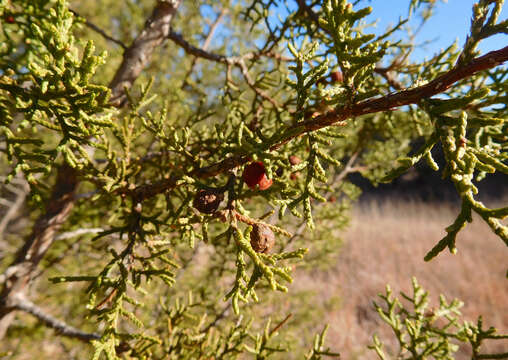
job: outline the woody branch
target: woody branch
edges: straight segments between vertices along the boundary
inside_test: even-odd
[[[295,138],[309,132],[318,130],[334,124],[342,124],[346,120],[354,117],[371,113],[390,111],[405,105],[417,104],[422,100],[444,92],[454,84],[462,80],[470,77],[481,71],[493,68],[508,60],[508,46],[499,50],[493,51],[474,59],[467,64],[455,67],[426,84],[409,89],[400,91],[377,98],[370,99],[345,107],[339,107],[313,118],[287,128],[283,135],[278,137],[274,143],[269,146],[269,151],[275,151]],[[186,175],[203,179],[216,176],[229,171],[247,162],[251,154],[241,154],[229,157],[215,164],[193,170]],[[139,186],[132,190],[125,188],[118,192],[135,194],[136,198],[142,200],[170,190],[176,187],[179,176],[174,176],[167,179],[151,184]],[[206,59],[217,61],[219,55],[207,53]],[[201,51],[192,52],[195,56],[199,56],[207,52]]]

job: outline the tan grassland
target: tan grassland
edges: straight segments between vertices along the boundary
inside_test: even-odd
[[[445,234],[444,228],[452,223],[458,211],[456,207],[446,204],[405,201],[371,201],[357,206],[352,218],[352,222],[345,235],[345,243],[335,264],[329,271],[301,272],[295,282],[296,286],[311,286],[324,305],[333,297],[339,298],[339,305],[327,313],[324,320],[330,324],[327,343],[341,352],[343,359],[376,359],[374,352],[366,349],[366,345],[371,343],[371,335],[377,332],[393,352],[398,349],[390,330],[379,318],[373,308],[372,303],[378,293],[384,292],[386,283],[390,284],[396,295],[401,291],[409,292],[411,288],[411,276],[415,276],[423,287],[431,293],[431,305],[437,305],[439,294],[444,293],[447,299],[458,298],[465,303],[462,311],[465,320],[474,321],[481,313],[485,327],[492,325],[501,332],[508,333],[508,281],[505,277],[508,266],[508,248],[491,232],[486,224],[477,217],[460,234],[457,242],[458,252],[455,256],[446,251],[427,264],[423,260],[424,255]],[[484,351],[508,351],[508,339],[488,343]],[[469,359],[466,349],[461,349],[457,354],[456,359]]]

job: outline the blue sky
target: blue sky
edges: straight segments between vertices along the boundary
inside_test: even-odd
[[[459,46],[463,44],[468,33],[472,11],[472,5],[478,1],[470,0],[448,0],[447,2],[438,4],[434,15],[426,24],[416,38],[416,43],[421,43],[428,40],[435,40],[423,49],[416,50],[413,57],[416,61],[425,57],[430,57],[441,49],[447,47],[457,39]],[[400,16],[407,16],[409,0],[372,0],[370,4],[374,10],[369,18],[369,22],[379,18],[376,32],[384,30],[389,24],[395,24]],[[480,48],[482,53],[501,48],[508,45],[508,35],[503,34],[487,39],[480,43]],[[500,17],[501,20],[508,17],[507,3],[504,7]]]
[[[459,46],[462,46],[469,31],[472,13],[472,6],[479,0],[449,0],[445,2],[438,0],[434,16],[429,19],[416,38],[416,43],[420,44],[429,41],[433,41],[424,47],[415,50],[412,56],[413,60],[419,61],[426,57],[429,58],[440,50],[449,46],[457,39]],[[387,26],[396,24],[399,18],[407,16],[410,0],[372,0],[362,2],[360,6],[370,5],[373,9],[372,13],[367,19],[370,23],[378,20],[376,28],[370,28],[366,31],[378,34],[383,33]],[[502,48],[508,44],[508,35],[501,34],[482,41],[479,47],[482,53]],[[277,23],[277,16],[287,16],[284,6],[280,6],[272,13],[271,20]],[[204,16],[217,17],[213,6],[204,6],[202,10]],[[508,18],[508,3],[504,6],[499,20]],[[297,6],[295,2],[288,1],[289,8],[294,10]],[[398,40],[404,34],[400,32],[395,34],[393,40]],[[419,23],[415,19],[411,24],[414,29]],[[228,35],[222,32],[223,37]]]

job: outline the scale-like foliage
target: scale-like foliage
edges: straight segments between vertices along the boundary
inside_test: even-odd
[[[462,49],[455,44],[419,64],[408,59],[413,45],[402,32],[411,17],[419,16],[423,23],[431,16],[437,1],[409,0],[408,16],[378,36],[371,34],[365,20],[373,9],[361,6],[368,1],[327,0],[322,2],[258,0],[248,1],[157,1],[153,11],[151,1],[82,3],[61,1],[0,1],[2,27],[0,53],[0,126],[7,180],[21,172],[31,186],[32,198],[47,209],[35,223],[32,238],[46,240],[43,263],[34,262],[45,270],[58,304],[75,303],[76,325],[96,330],[85,339],[94,345],[93,359],[139,358],[233,358],[248,352],[260,359],[276,356],[296,345],[276,335],[292,329],[289,313],[276,325],[263,319],[271,315],[269,303],[280,303],[281,297],[309,309],[301,294],[287,294],[295,267],[327,266],[340,243],[338,231],[347,224],[349,208],[360,192],[347,176],[357,172],[374,183],[393,180],[424,159],[437,172],[432,150],[440,146],[445,158],[443,177],[452,179],[463,207],[444,237],[426,257],[428,261],[447,247],[456,252],[455,237],[476,211],[508,245],[507,208],[491,209],[477,200],[477,182],[492,173],[507,173],[506,68],[499,65],[508,59],[506,48],[480,57],[477,48],[482,39],[508,32],[507,21],[498,21],[502,1],[480,1],[474,7],[470,33]],[[385,296],[390,311],[378,310],[399,336],[404,328],[414,341],[405,347],[416,357],[420,351],[445,359],[455,350],[443,331],[425,329],[424,292],[415,284],[415,316],[406,311],[403,325],[395,299]],[[50,193],[46,188],[62,163],[80,183],[60,211],[49,194],[58,194],[59,178]],[[482,339],[491,335],[479,326],[465,325],[456,337],[467,337],[477,352]],[[324,344],[326,329],[316,336],[308,360],[337,355]],[[125,96],[125,101],[111,103],[107,80],[123,76],[129,86],[122,90],[112,85],[114,97]],[[17,259],[31,263],[30,247],[41,242],[28,240]],[[112,55],[96,55],[91,37]],[[455,312],[457,303],[441,303],[441,311]],[[70,235],[55,243],[54,227]],[[157,38],[165,31],[166,44],[155,51]],[[267,239],[254,239],[253,232],[262,228]],[[87,295],[76,299],[63,288]],[[22,306],[6,306],[0,316]],[[381,344],[375,340],[375,350],[382,358]],[[271,246],[259,247],[254,241],[268,241]],[[186,292],[194,294],[185,301],[179,301]],[[13,293],[7,282],[2,294]],[[306,311],[299,308],[294,311],[303,317]],[[141,75],[135,67],[145,65]]]
[[[413,295],[401,293],[402,301],[393,296],[391,289],[387,286],[385,295],[379,295],[383,302],[382,305],[373,303],[381,319],[391,327],[399,345],[399,350],[397,354],[387,355],[383,349],[383,344],[377,336],[373,336],[373,344],[369,347],[375,351],[379,358],[383,360],[392,358],[401,359],[454,359],[454,355],[459,349],[459,343],[465,343],[471,346],[474,359],[504,359],[508,354],[481,354],[480,349],[485,340],[502,340],[507,339],[508,335],[496,334],[496,330],[492,327],[487,330],[482,329],[482,321],[481,316],[477,321],[477,325],[467,322],[461,323],[459,319],[460,313],[459,309],[463,306],[462,302],[456,299],[448,303],[443,295],[440,296],[438,307],[429,308],[429,293],[420,286],[414,277],[412,281]],[[410,306],[404,306],[403,302],[408,302]]]
[[[48,175],[59,156],[63,156],[69,165],[80,169],[87,167],[89,171],[93,169],[93,163],[89,156],[87,147],[103,148],[104,144],[94,141],[93,137],[100,136],[108,128],[114,127],[108,105],[108,88],[92,83],[90,79],[99,65],[104,62],[105,54],[94,56],[95,48],[90,40],[82,50],[76,45],[73,33],[73,17],[64,1],[53,3],[46,1],[28,2],[18,2],[12,7],[3,10],[4,16],[13,16],[15,20],[13,24],[5,24],[3,31],[6,41],[2,55],[2,76],[0,82],[0,102],[3,114],[0,126],[5,139],[7,158],[15,164],[9,176],[11,179],[17,172],[22,171],[29,183],[35,186],[39,183],[36,174]],[[16,44],[16,39],[23,39],[24,45]]]

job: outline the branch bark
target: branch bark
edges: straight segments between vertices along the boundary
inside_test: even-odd
[[[126,99],[124,88],[130,88],[135,81],[149,62],[155,49],[162,44],[170,32],[170,24],[181,1],[182,0],[164,1],[159,0],[148,20],[145,22],[145,27],[125,52],[120,66],[109,86],[112,90],[112,94],[111,103],[116,106],[122,106]]]
[[[109,35],[103,30],[92,22],[85,18],[80,15],[80,14],[73,10],[69,10],[74,16],[79,17],[83,19],[86,26],[98,33],[107,40],[115,43],[125,49],[127,49],[127,46],[121,41]]]
[[[16,299],[23,295],[27,286],[40,261],[52,244],[57,232],[72,210],[74,203],[73,197],[78,181],[74,170],[66,165],[59,168],[55,187],[53,189],[53,193],[48,203],[45,213],[38,218],[28,239],[19,251],[12,265],[7,268],[3,277],[4,282],[2,290],[0,294],[0,340],[4,336],[13,318],[12,310],[15,310]]]
[[[75,191],[79,181],[77,171],[64,164],[59,170],[56,183],[53,187],[52,196],[45,211],[36,221],[31,234],[23,247],[19,250],[16,258],[1,277],[4,281],[0,296],[0,340],[4,337],[6,332],[14,317],[14,310],[25,310],[16,305],[18,299],[23,298],[27,287],[35,272],[39,263],[53,243],[62,224],[67,220],[76,200]],[[170,30],[170,24],[182,0],[159,0],[141,32],[124,54],[122,63],[110,84],[112,92],[112,104],[119,107],[125,103],[125,89],[131,87],[149,62],[154,51],[166,38]],[[44,323],[49,326],[57,323],[48,321]]]

